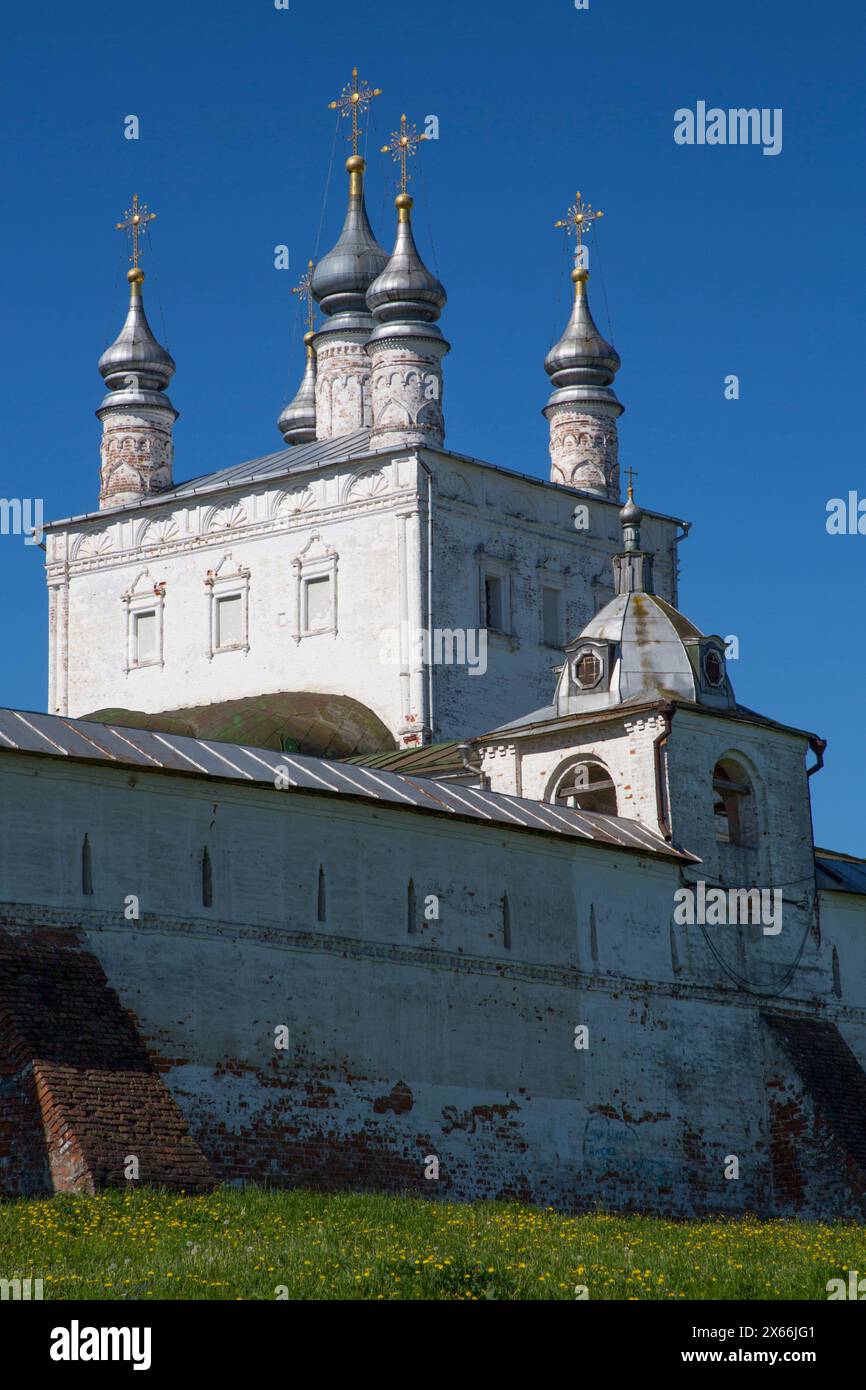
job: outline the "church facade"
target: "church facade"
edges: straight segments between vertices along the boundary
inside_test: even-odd
[[[445,447],[443,286],[424,264],[414,239],[406,160],[417,138],[404,121],[393,145],[402,173],[392,254],[377,243],[366,210],[356,115],[374,95],[355,76],[341,100],[354,125],[342,235],[306,282],[324,321],[306,335],[302,384],[279,418],[280,451],[188,482],[174,481],[170,381],[176,366],[147,325],[137,245],[148,215],[135,199],[128,220],[134,247],[127,320],[99,364],[106,385],[98,508],[46,527],[50,682],[47,715],[0,710],[0,1193],[90,1189],[137,1180],[198,1188],[220,1181],[380,1188],[467,1199],[510,1195],[570,1208],[862,1215],[866,1198],[866,862],[814,848],[809,790],[827,743],[737,703],[722,637],[705,634],[678,610],[678,546],[689,525],[621,497],[615,382],[621,359],[594,323],[580,254],[569,323],[548,355],[549,479],[517,474]],[[250,710],[278,710],[268,737],[248,737]],[[580,245],[592,213],[579,196],[568,217]],[[333,732],[349,706],[365,737]]]

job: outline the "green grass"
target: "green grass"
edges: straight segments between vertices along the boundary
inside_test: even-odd
[[[576,1286],[587,1286],[589,1299],[827,1299],[826,1282],[854,1268],[866,1276],[866,1227],[752,1219],[675,1222],[650,1217],[595,1214],[573,1217],[515,1203],[450,1204],[411,1198],[246,1189],[223,1189],[205,1197],[185,1197],[152,1189],[12,1202],[0,1206],[0,1278],[42,1278],[45,1299],[274,1299],[282,1285],[290,1299],[576,1299]]]

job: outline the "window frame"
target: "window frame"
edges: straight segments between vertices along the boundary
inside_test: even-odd
[[[246,653],[250,650],[249,633],[249,592],[250,570],[234,561],[232,554],[227,552],[215,570],[209,570],[204,581],[208,600],[208,633],[207,656],[210,661],[216,656],[239,651]],[[239,598],[241,602],[241,637],[238,642],[223,644],[219,642],[218,606],[220,601],[229,598]]]

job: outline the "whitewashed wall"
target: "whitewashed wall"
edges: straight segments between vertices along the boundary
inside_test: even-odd
[[[48,534],[50,711],[75,715],[117,706],[150,712],[286,690],[348,694],[372,709],[399,739],[413,739],[429,727],[431,693],[434,738],[462,737],[548,702],[556,680],[551,670],[562,654],[541,642],[541,588],[548,582],[564,589],[563,636],[572,636],[611,592],[610,557],[621,546],[616,506],[591,500],[589,530],[574,530],[575,494],[430,452],[326,467],[314,474],[69,524]],[[490,638],[487,674],[470,676],[467,666],[436,665],[430,681],[413,636],[428,625],[428,484],[422,462],[432,474],[433,627],[479,629],[479,577],[491,557],[507,566],[512,598],[509,636]],[[296,639],[296,557],[325,564],[330,553],[336,576],[336,630]],[[249,608],[248,649],[210,654],[208,571],[216,571],[221,584],[243,570]],[[127,610],[122,595],[132,593],[132,611],[157,585],[164,629],[161,665],[127,670]],[[674,600],[673,521],[650,518],[646,541],[659,547],[659,591]],[[399,643],[395,659],[382,631],[388,629]]]

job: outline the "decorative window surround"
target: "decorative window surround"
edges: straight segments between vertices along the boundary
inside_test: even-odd
[[[325,545],[319,533],[314,533],[292,561],[295,576],[294,621],[293,639],[297,644],[305,637],[329,634],[336,637],[338,632],[338,612],[337,591],[338,555],[334,547]],[[307,586],[311,580],[327,579],[329,583],[327,610],[323,621],[312,627],[307,625],[308,603]]]
[[[165,581],[155,582],[146,568],[137,577],[130,589],[122,594],[126,625],[126,652],[125,671],[127,675],[133,670],[156,666],[164,667],[164,604],[166,588]],[[136,619],[150,612],[154,613],[156,627],[153,657],[144,661],[138,661],[136,634]]]
[[[231,554],[227,552],[216,569],[208,571],[205,581],[208,598],[208,639],[207,656],[210,661],[216,655],[231,651],[249,651],[249,589],[250,569],[235,564]],[[221,600],[236,597],[241,600],[241,637],[236,643],[223,644],[219,640],[219,604]]]

